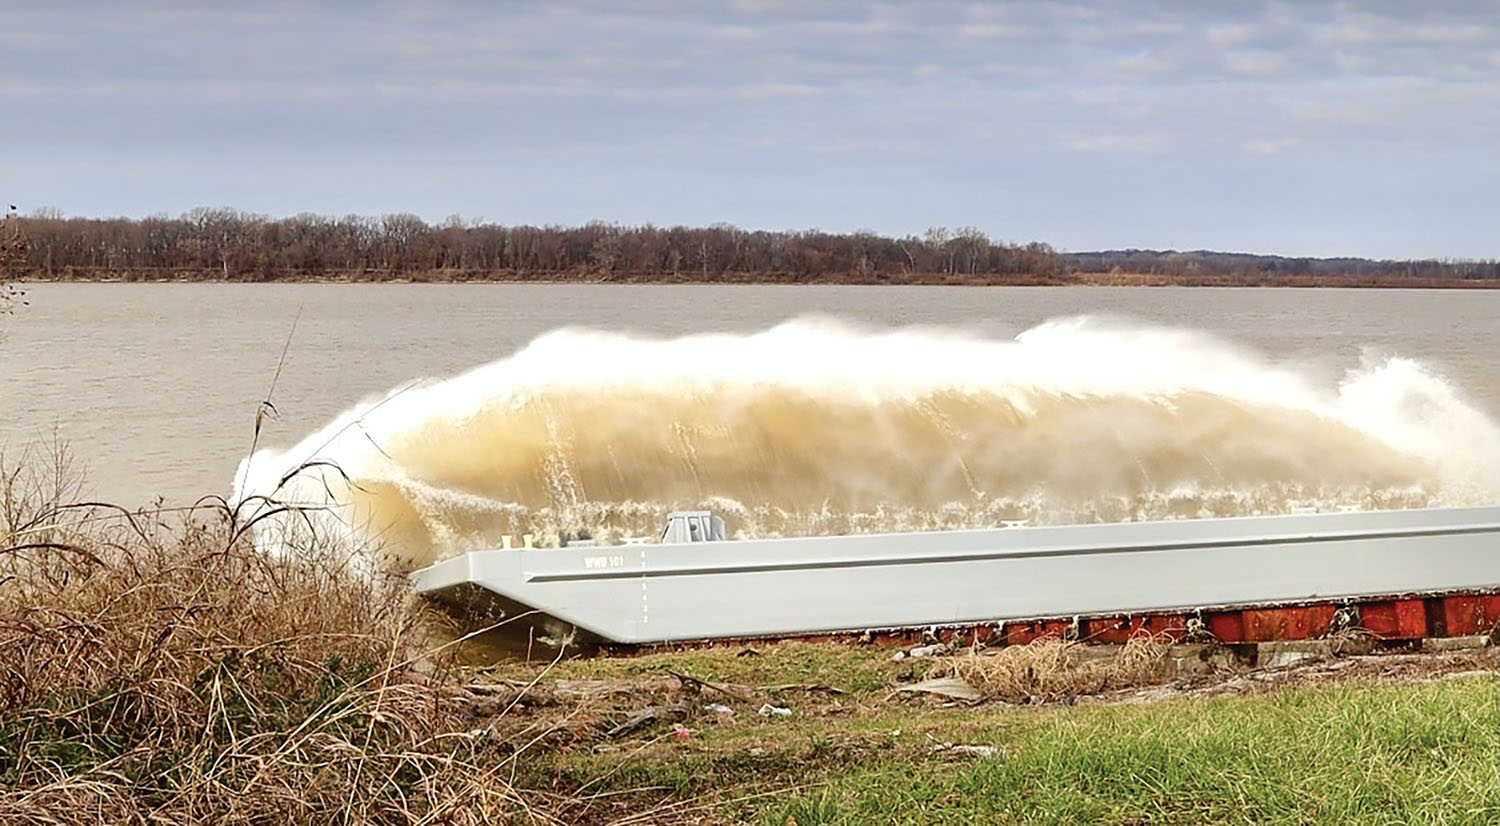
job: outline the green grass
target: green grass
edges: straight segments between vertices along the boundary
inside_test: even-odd
[[[1036,823],[1463,823],[1500,823],[1500,723],[1493,680],[1414,687],[1356,684],[1295,690],[1262,697],[1024,713],[1021,725],[1007,727],[990,712],[968,732],[970,741],[1000,746],[1003,756],[955,765],[881,757],[826,771],[827,788],[783,802],[762,814],[766,822],[782,824],[791,813],[799,824],[1023,822]]]
[[[682,800],[698,800],[729,822],[820,824],[1325,823],[1500,823],[1500,683],[1487,676],[1409,685],[1355,680],[1248,696],[1177,700],[1135,705],[940,708],[931,702],[886,699],[890,685],[915,667],[886,661],[886,652],[830,646],[775,646],[758,657],[737,658],[732,649],[668,654],[621,660],[564,663],[550,676],[612,679],[671,669],[703,678],[748,685],[823,682],[849,691],[838,697],[784,694],[796,713],[790,720],[764,720],[739,703],[733,724],[693,721],[694,736],[680,741],[651,730],[606,752],[584,749],[538,754],[525,772],[592,791],[662,790]],[[936,742],[995,746],[995,757],[952,757],[931,749]]]
[[[729,646],[675,650],[616,658],[575,658],[562,661],[548,671],[546,679],[589,679],[614,680],[672,671],[711,681],[744,685],[826,684],[854,694],[866,695],[887,692],[889,681],[925,671],[931,661],[890,662],[891,650],[877,647],[793,642],[782,642],[767,645],[746,647]],[[532,677],[543,660],[534,658],[530,665],[512,662],[495,667],[496,674],[518,677]]]

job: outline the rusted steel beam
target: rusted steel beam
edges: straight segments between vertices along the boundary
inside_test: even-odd
[[[962,645],[1023,645],[1045,637],[1072,639],[1087,643],[1120,644],[1139,634],[1149,634],[1175,641],[1188,638],[1194,622],[1202,622],[1201,632],[1221,643],[1232,644],[1316,639],[1338,629],[1339,611],[1355,619],[1350,627],[1365,630],[1377,638],[1395,641],[1492,633],[1500,623],[1500,592],[1463,592],[1269,606],[1227,606],[1201,609],[1195,615],[1175,612],[1077,617],[1052,617],[994,623],[886,629],[868,631],[765,638],[712,640],[644,646],[606,645],[599,650],[615,654],[683,647],[744,646],[786,641],[832,642],[894,648],[933,642]]]

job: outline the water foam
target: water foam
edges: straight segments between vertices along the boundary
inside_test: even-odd
[[[1006,341],[945,329],[864,330],[827,319],[801,319],[753,334],[715,334],[659,339],[574,328],[546,333],[515,354],[446,380],[424,382],[357,405],[288,450],[260,450],[239,469],[236,498],[264,495],[330,507],[326,515],[356,546],[379,547],[386,563],[415,566],[461,550],[497,546],[502,535],[535,534],[544,545],[582,536],[653,535],[669,509],[710,506],[742,537],[989,526],[1006,520],[1057,523],[1274,513],[1309,507],[1381,508],[1484,503],[1500,499],[1500,429],[1425,365],[1404,358],[1366,359],[1334,386],[1203,332],[1079,317],[1049,321]],[[332,462],[348,477],[314,467],[278,489],[279,479],[308,462]]]

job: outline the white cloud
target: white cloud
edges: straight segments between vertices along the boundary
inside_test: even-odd
[[[743,99],[798,98],[813,97],[824,93],[824,89],[814,85],[789,83],[770,83],[766,84],[752,84],[735,87],[734,91],[737,96]]]
[[[1121,71],[1132,74],[1167,74],[1177,68],[1178,64],[1173,61],[1149,52],[1141,52],[1116,59],[1113,65]]]
[[[1276,138],[1258,139],[1246,141],[1243,146],[1248,150],[1258,155],[1274,155],[1301,145],[1301,140],[1294,137]]]
[[[994,23],[971,23],[961,26],[959,31],[963,36],[971,38],[992,40],[997,39],[1014,39],[1032,36],[1036,33],[1035,29],[1025,26]]]
[[[1262,25],[1253,23],[1235,23],[1208,27],[1205,33],[1210,43],[1222,46],[1230,46],[1239,45],[1257,39],[1263,31]]]
[[[1066,138],[1065,145],[1071,149],[1084,152],[1116,152],[1120,151],[1136,153],[1158,149],[1167,143],[1160,134],[1098,134],[1094,135],[1076,135]]]
[[[1493,44],[1497,33],[1495,27],[1470,24],[1439,24],[1433,25],[1419,26],[1412,30],[1413,39],[1421,42],[1436,43],[1470,43]]]
[[[1227,54],[1224,59],[1225,65],[1230,72],[1237,74],[1263,76],[1272,76],[1284,72],[1289,66],[1288,60],[1283,54],[1267,51],[1253,51],[1249,52],[1239,52]]]
[[[1137,167],[1178,162],[1292,164],[1318,155],[1420,164],[1437,157],[1485,157],[1500,143],[1500,4],[1379,2],[1203,4],[1192,0],[1086,3],[1011,0],[983,3],[746,2],[729,6],[628,0],[602,7],[577,3],[277,4],[247,8],[185,3],[153,6],[144,4],[37,4],[5,18],[0,38],[7,56],[0,91],[13,166],[23,170],[106,151],[116,156],[215,152],[227,165],[270,159],[405,154],[431,165],[539,152],[594,153],[603,168],[628,166],[636,153],[660,147],[760,170],[773,158],[892,155],[926,166],[921,173],[962,187],[977,169],[996,174],[1049,153]],[[886,181],[883,165],[870,163],[858,178]]]

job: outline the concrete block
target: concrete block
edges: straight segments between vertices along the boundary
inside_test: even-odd
[[[1169,671],[1174,676],[1183,676],[1213,673],[1217,671],[1232,669],[1243,664],[1232,649],[1220,645],[1200,644],[1176,644],[1169,647],[1167,655]]]
[[[1486,647],[1491,643],[1488,635],[1472,635],[1466,636],[1439,638],[1426,638],[1421,641],[1421,649],[1427,653],[1451,653],[1477,651]]]
[[[1275,668],[1291,666],[1311,661],[1330,658],[1334,655],[1334,643],[1329,640],[1298,640],[1292,641],[1264,642],[1256,644],[1256,665],[1261,668]]]

